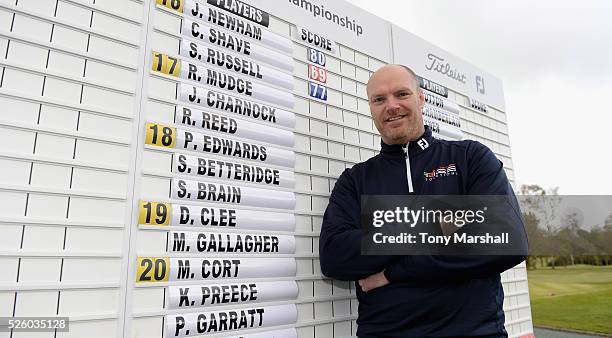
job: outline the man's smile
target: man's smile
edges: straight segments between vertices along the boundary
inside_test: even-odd
[[[389,117],[385,119],[385,122],[391,122],[399,120],[405,117],[407,115],[396,115],[398,116]]]
[[[403,115],[397,115],[389,117],[388,116],[385,120],[385,123],[391,123],[402,120],[402,119],[408,115],[405,114]]]

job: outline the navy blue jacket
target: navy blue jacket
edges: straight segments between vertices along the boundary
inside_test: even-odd
[[[382,144],[381,152],[376,156],[343,172],[336,183],[323,219],[319,248],[321,268],[324,275],[339,280],[355,281],[383,271],[390,284],[364,293],[355,282],[359,303],[358,328],[357,335],[363,338],[378,337],[507,337],[502,307],[504,295],[500,279],[500,273],[520,263],[527,253],[527,240],[524,236],[524,255],[512,256],[369,256],[361,255],[360,195],[403,195],[410,194],[433,195],[509,195],[516,200],[501,163],[489,148],[476,141],[446,141],[433,138],[430,129],[426,126],[425,135],[407,146]],[[451,174],[432,178],[426,176],[441,167],[448,167],[455,164]],[[514,223],[525,234],[523,222],[519,214]]]

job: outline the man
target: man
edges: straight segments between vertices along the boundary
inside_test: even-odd
[[[361,256],[360,202],[362,195],[406,195],[410,194],[433,195],[507,195],[515,199],[501,163],[487,147],[475,141],[444,141],[433,138],[429,127],[424,126],[422,114],[424,96],[414,72],[405,66],[387,65],[375,72],[368,81],[367,92],[372,118],[382,138],[380,154],[343,172],[335,185],[324,217],[320,238],[320,261],[323,274],[335,279],[355,281],[359,303],[358,328],[357,334],[360,338],[383,337],[481,337],[494,338],[507,337],[502,306],[504,297],[499,274],[523,261],[526,254],[526,236],[524,240],[524,255],[514,256]],[[455,164],[457,174],[428,180],[424,174],[448,164]],[[524,234],[522,221],[519,214],[514,225]]]

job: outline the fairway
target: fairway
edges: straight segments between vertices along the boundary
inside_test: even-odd
[[[528,277],[533,319],[534,325],[610,334],[612,333],[612,266],[601,267],[581,265],[570,267],[559,267],[554,270],[547,268],[528,271]]]

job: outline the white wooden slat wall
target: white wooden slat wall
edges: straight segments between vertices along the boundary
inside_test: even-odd
[[[85,0],[81,1],[35,0],[2,1],[0,5],[0,61],[2,68],[0,83],[0,132],[5,140],[0,147],[0,160],[2,169],[0,194],[2,251],[0,262],[4,272],[0,278],[1,310],[2,316],[70,316],[70,332],[17,332],[0,334],[7,337],[99,337],[122,336],[128,237],[131,213],[131,174],[136,146],[133,128],[138,112],[136,93],[139,83],[138,72],[143,13],[143,4],[138,1]]]

